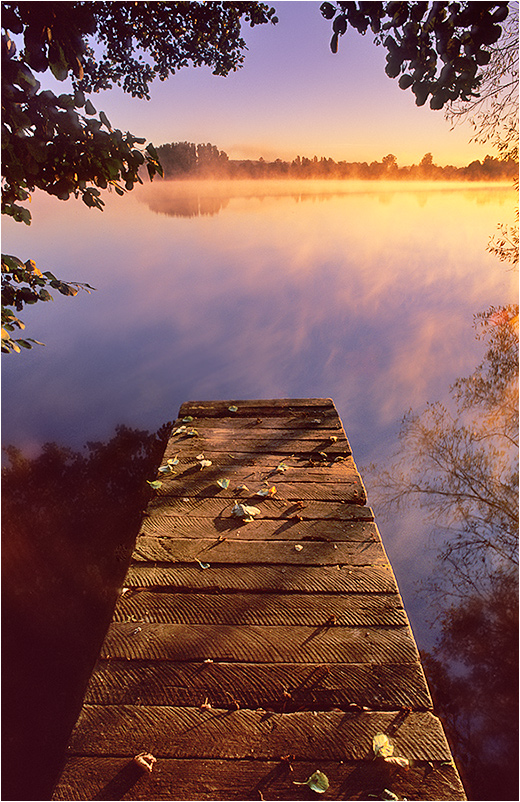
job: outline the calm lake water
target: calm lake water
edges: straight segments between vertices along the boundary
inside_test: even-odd
[[[308,181],[304,182],[159,182],[141,187],[126,197],[108,196],[106,211],[89,210],[79,201],[62,202],[38,195],[32,201],[33,223],[30,228],[7,221],[3,230],[3,251],[27,259],[65,279],[89,282],[97,291],[23,310],[28,335],[45,342],[47,347],[3,358],[3,441],[34,455],[47,440],[80,449],[88,440],[108,440],[119,423],[152,431],[175,417],[180,403],[187,400],[289,397],[333,397],[359,464],[385,460],[395,446],[400,420],[405,411],[445,397],[455,378],[469,374],[481,359],[482,345],[474,339],[473,315],[493,304],[507,303],[516,297],[516,277],[485,250],[499,222],[513,222],[515,194],[508,186]],[[413,516],[384,521],[375,508],[377,519],[420,645],[428,645],[430,634],[413,584],[432,567],[420,522]]]

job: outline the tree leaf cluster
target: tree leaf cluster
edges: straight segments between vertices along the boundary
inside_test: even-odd
[[[86,91],[97,91],[117,85],[134,97],[149,98],[149,86],[156,79],[163,81],[185,66],[208,66],[214,75],[225,76],[243,63],[246,44],[241,35],[241,20],[251,27],[269,22],[276,23],[275,10],[262,3],[254,2],[158,2],[125,3],[99,2],[91,4],[96,23],[96,41],[104,50],[99,58],[91,47],[87,48],[82,86]]]
[[[50,287],[65,296],[75,296],[81,288],[89,293],[95,289],[88,284],[77,282],[66,282],[57,278],[51,271],[40,272],[33,260],[28,260],[24,263],[18,257],[2,254],[1,262],[2,276],[2,337],[1,350],[5,353],[15,352],[19,353],[21,348],[30,349],[33,344],[43,344],[32,338],[15,338],[11,335],[16,329],[23,330],[26,325],[14,314],[13,309],[20,311],[27,305],[35,304],[39,301],[52,301],[53,297],[49,291]]]
[[[418,106],[424,105],[429,98],[430,108],[439,110],[447,104],[459,100],[466,102],[479,95],[481,76],[480,68],[491,61],[490,46],[497,42],[502,33],[501,23],[508,17],[508,2],[434,2],[387,2],[325,2],[320,6],[322,15],[332,22],[333,33],[330,45],[333,53],[338,51],[339,38],[345,34],[349,25],[363,35],[370,29],[375,36],[375,41],[387,50],[385,73],[392,78],[399,78],[399,85],[403,90],[411,88]]]

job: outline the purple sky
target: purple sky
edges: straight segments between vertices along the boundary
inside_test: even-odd
[[[443,112],[417,107],[411,90],[403,91],[384,72],[386,50],[374,45],[372,34],[361,35],[350,29],[340,41],[339,53],[330,52],[331,23],[320,16],[319,2],[273,2],[279,19],[277,26],[265,25],[243,30],[249,48],[243,68],[225,78],[213,76],[208,68],[186,68],[166,82],[152,84],[151,101],[136,100],[116,89],[93,98],[96,107],[105,111],[114,126],[146,137],[157,145],[173,141],[211,142],[234,158],[292,159],[296,156],[325,156],[348,161],[373,161],[393,152],[401,166],[417,162],[430,150],[436,163],[462,165],[491,151],[488,147],[468,143],[472,132],[468,124],[451,131]]]

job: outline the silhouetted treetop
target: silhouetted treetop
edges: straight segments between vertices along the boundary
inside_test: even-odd
[[[212,144],[197,144],[184,141],[165,144],[156,148],[166,179],[201,178],[242,179],[353,179],[361,180],[390,179],[501,181],[510,179],[518,172],[515,160],[501,160],[487,155],[483,161],[475,160],[465,167],[441,166],[434,163],[432,153],[426,153],[417,165],[399,166],[395,155],[391,153],[384,156],[381,161],[359,162],[336,161],[331,158],[315,156],[311,159],[298,156],[291,162],[278,159],[267,161],[261,157],[257,160],[233,160],[225,153]]]
[[[478,69],[491,61],[490,46],[497,42],[502,33],[501,23],[509,16],[508,2],[433,2],[387,2],[325,2],[320,6],[323,17],[332,21],[333,34],[330,45],[333,52],[337,53],[339,37],[345,34],[349,25],[363,35],[370,29],[375,35],[375,43],[383,45],[388,52],[386,58],[386,74],[393,79],[399,77],[399,86],[403,89],[411,88],[416,97],[416,105],[424,105],[429,96],[431,109],[442,109],[447,103],[459,100],[466,101],[478,96],[481,79]]]

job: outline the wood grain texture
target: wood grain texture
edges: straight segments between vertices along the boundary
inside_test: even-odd
[[[184,403],[172,431],[183,425],[196,430],[196,437],[184,431],[171,435],[162,464],[176,456],[175,474],[158,473],[163,485],[150,499],[119,599],[69,744],[68,759],[53,799],[299,800],[317,797],[303,782],[318,768],[329,777],[328,799],[380,798],[384,788],[409,799],[466,799],[440,723],[432,712],[432,702],[399,591],[345,433],[331,399],[275,399]],[[373,755],[372,738],[379,731],[391,737],[396,755],[416,761],[409,771],[398,770]],[[231,513],[236,500],[260,508],[258,516],[247,524]],[[143,774],[131,758],[144,750],[158,758],[152,774]],[[274,485],[277,493],[264,500],[256,491]],[[213,463],[201,470],[197,456],[201,453]],[[229,478],[229,488],[221,488],[216,480]]]
[[[300,500],[317,500],[364,505],[366,501],[366,493],[361,481],[354,480],[350,483],[345,482],[336,484],[313,482],[298,482],[278,481],[276,477],[267,482],[253,481],[249,480],[248,491],[243,489],[243,483],[238,484],[230,481],[227,488],[220,487],[216,480],[208,480],[204,471],[198,471],[196,478],[183,480],[161,476],[159,477],[163,484],[157,492],[157,497],[164,500],[188,496],[192,498],[207,498],[234,499],[250,505],[262,504],[263,498],[257,494],[264,490],[275,487],[275,498],[281,502]],[[220,470],[218,480],[229,480],[227,473]]]
[[[349,565],[341,566],[285,566],[259,565],[211,566],[211,570],[184,564],[172,565],[157,565],[137,562],[130,566],[125,579],[125,587],[137,592],[142,588],[172,589],[188,592],[199,590],[230,593],[241,591],[293,593],[314,593],[391,592],[396,590],[395,579],[389,564],[362,566]]]
[[[266,426],[257,422],[262,419],[241,418],[233,420],[194,419],[193,422],[177,424],[172,428],[172,437],[181,442],[186,442],[187,438],[200,437],[206,440],[225,443],[230,440],[243,438],[248,439],[252,438],[275,442],[287,440],[315,440],[321,442],[340,441],[347,443],[348,439],[340,424],[326,426],[322,424],[308,422],[305,426],[301,420],[297,420],[297,425],[284,425],[284,420],[289,424],[290,419],[270,419],[271,421],[276,420],[276,427]]]
[[[375,710],[395,710],[407,705],[420,709],[431,708],[432,704],[420,663],[398,664],[264,664],[140,662],[131,664],[111,659],[99,661],[90,681],[85,699],[89,704],[113,704],[185,706],[200,706],[207,697],[212,707],[232,709],[261,707],[285,712],[299,709],[329,710],[333,708],[348,709],[349,705],[367,706]]]
[[[281,460],[273,459],[270,464],[252,465],[235,465],[233,458],[227,461],[225,475],[238,486],[243,483],[260,484],[267,479],[272,483],[294,482],[307,484],[312,483],[324,483],[333,484],[352,483],[361,479],[352,457],[348,457],[331,465],[315,464],[309,464],[309,460],[293,459],[291,465],[289,460]],[[221,465],[223,455],[219,456],[216,463],[202,470],[193,461],[181,460],[183,454],[179,451],[179,463],[174,466],[175,474],[172,478],[176,483],[189,479],[195,489],[199,482],[206,482],[215,481],[223,475]]]
[[[311,541],[293,543],[292,541],[272,541],[266,542],[258,540],[230,539],[211,541],[204,539],[150,538],[142,536],[137,540],[133,555],[134,562],[201,562],[212,565],[222,564],[311,565],[367,565],[386,564],[388,560],[381,544],[376,541],[329,542]]]
[[[150,751],[157,757],[240,759],[253,758],[263,760],[279,759],[289,751],[299,760],[364,760],[373,758],[372,739],[377,732],[385,732],[392,737],[396,754],[416,760],[452,760],[440,721],[431,712],[413,712],[405,716],[400,712],[373,712],[351,713],[324,711],[317,715],[311,711],[288,713],[270,713],[263,710],[228,710],[181,707],[114,705],[84,706],[70,740],[70,752],[74,754],[108,754],[133,756],[143,750]]]
[[[295,454],[280,454],[261,451],[255,452],[227,451],[220,451],[212,452],[208,449],[204,449],[205,456],[212,461],[213,467],[261,470],[273,470],[282,462],[290,468],[299,469],[306,469],[333,468],[346,464],[352,459],[351,455],[336,455],[319,452]],[[172,439],[168,443],[163,456],[164,460],[176,457],[179,461],[176,470],[199,469],[196,458],[197,454],[196,448],[190,449],[179,448],[178,440]]]
[[[216,540],[221,536],[251,540],[288,540],[298,542],[314,541],[329,542],[352,541],[381,542],[379,533],[375,524],[371,521],[299,520],[295,517],[291,519],[274,520],[264,519],[243,523],[240,519],[230,518],[213,519],[192,517],[186,519],[162,513],[158,510],[145,516],[141,526],[141,534],[154,537],[168,536],[173,538],[206,539]]]
[[[295,786],[294,781],[304,782],[319,766],[331,782],[325,798],[341,800],[365,800],[371,793],[376,799],[384,787],[391,784],[399,798],[427,800],[462,800],[466,798],[456,770],[440,761],[433,763],[419,762],[407,772],[395,772],[391,783],[380,766],[371,761],[319,761],[268,761],[249,759],[239,761],[215,759],[182,759],[160,758],[151,774],[130,774],[128,757],[80,756],[69,760],[53,799],[59,800],[110,799],[153,800],[185,799],[190,800],[307,800],[316,799],[316,795],[306,786]]]
[[[258,499],[255,505],[261,512],[256,516],[259,520],[266,519],[279,519],[312,520],[310,519],[373,521],[373,511],[368,507],[334,501],[316,501],[312,500],[299,502],[273,498]],[[232,512],[234,505],[234,501],[230,499],[209,498],[200,500],[186,497],[180,499],[164,497],[158,494],[150,501],[148,509],[152,516],[157,509],[163,514],[185,518],[194,517],[221,518],[230,519],[235,522],[238,518]]]
[[[261,417],[255,415],[239,416],[231,414],[227,417],[206,417],[202,415],[194,416],[192,421],[178,418],[173,426],[172,431],[183,425],[201,430],[224,430],[240,432],[251,432],[268,429],[274,430],[279,429],[286,431],[303,431],[318,435],[322,433],[331,434],[345,433],[335,409],[331,408],[317,412],[311,410],[295,412],[291,414],[284,413],[281,409],[279,416],[268,415]]]
[[[115,610],[114,621],[126,623],[207,624],[271,626],[326,626],[332,621],[335,626],[406,626],[408,622],[399,594],[364,594],[342,595],[321,594],[239,593],[235,594],[173,593],[143,591],[138,594],[125,594]]]
[[[321,451],[323,458],[350,457],[352,452],[348,441],[342,439],[332,443],[328,437],[320,441],[315,438],[306,439],[302,437],[296,438],[283,433],[273,437],[262,436],[258,433],[254,436],[245,436],[216,439],[205,437],[201,434],[193,437],[177,436],[170,440],[165,455],[174,454],[181,449],[185,457],[195,457],[200,452],[214,453],[217,459],[220,452],[235,454],[253,454],[262,453],[270,455],[279,455],[281,460],[286,455],[303,455],[308,459],[314,456],[318,459]]]
[[[182,404],[180,408],[178,418],[182,420],[185,416],[204,417],[220,417],[239,418],[243,416],[250,417],[257,417],[261,415],[265,417],[293,416],[304,415],[314,417],[322,417],[326,412],[337,418],[336,408],[332,399],[320,398],[318,399],[271,399],[251,400],[247,399],[216,401],[189,401]],[[231,411],[228,407],[237,407],[236,411]]]
[[[277,626],[187,625],[140,623],[120,623],[112,622],[101,650],[101,657],[131,660],[201,661],[205,660],[254,663],[320,662],[384,663],[413,663],[419,659],[414,640],[408,627],[381,628],[325,626],[317,627],[294,626],[290,627]]]

